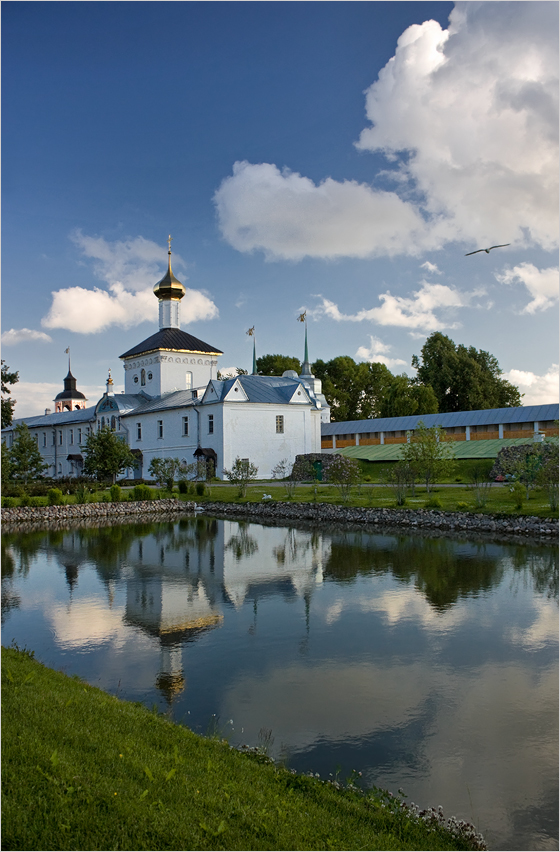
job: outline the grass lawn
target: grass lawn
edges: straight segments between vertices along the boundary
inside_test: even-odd
[[[25,651],[2,648],[2,846],[3,850],[317,850],[416,850],[485,848],[462,833],[454,834],[435,822],[431,830],[419,817],[378,791],[366,795],[355,789],[341,789],[308,776],[299,776],[274,765],[261,755],[240,753],[218,739],[205,739],[137,704],[123,702],[78,680],[41,666]]]

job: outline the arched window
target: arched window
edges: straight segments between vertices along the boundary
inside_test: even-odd
[[[111,418],[111,428],[114,432],[116,428],[116,417],[113,415]]]
[[[189,390],[192,388],[192,381],[193,375],[192,377],[192,372],[188,371],[186,373],[186,389]]]
[[[146,373],[144,369],[142,369],[141,372],[141,386],[145,386],[146,384]]]
[[[101,421],[101,428],[103,429],[105,426],[105,418],[106,417],[102,416]]]

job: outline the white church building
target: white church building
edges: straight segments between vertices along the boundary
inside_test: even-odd
[[[125,372],[124,393],[115,394],[110,373],[105,393],[95,406],[86,407],[86,398],[79,390],[69,367],[63,390],[55,399],[55,412],[15,420],[11,426],[2,430],[2,439],[10,446],[13,441],[15,427],[24,421],[34,436],[48,468],[45,474],[56,478],[80,475],[83,467],[82,447],[89,433],[108,425],[129,445],[137,458],[137,468],[126,472],[125,477],[149,479],[148,467],[153,458],[175,457],[190,463],[201,457],[212,463],[216,475],[221,478],[225,469],[230,469],[236,457],[247,459],[258,467],[258,478],[268,478],[276,464],[284,459],[293,462],[297,454],[321,452],[321,422],[330,422],[330,409],[321,389],[321,382],[311,374],[306,339],[304,361],[300,375],[291,370],[278,377],[258,376],[253,358],[253,374],[218,380],[218,361],[221,350],[180,329],[180,303],[186,290],[172,272],[170,247],[167,272],[153,289],[159,304],[159,330],[120,356]]]

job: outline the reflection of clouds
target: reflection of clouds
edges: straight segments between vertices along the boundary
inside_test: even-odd
[[[558,761],[557,736],[558,708],[558,673],[555,665],[538,672],[519,663],[498,664],[492,663],[479,668],[470,678],[456,677],[449,671],[445,673],[445,700],[440,703],[434,725],[435,734],[424,741],[425,755],[430,761],[430,791],[434,802],[441,803],[446,811],[452,806],[456,811],[460,802],[465,818],[476,819],[489,842],[500,836],[501,848],[539,848],[518,845],[521,839],[509,837],[510,845],[503,843],[512,822],[512,811],[523,810],[530,803],[543,803],[547,790],[556,784]],[[413,798],[417,795],[413,781],[407,791]],[[402,768],[397,768],[394,775],[401,777]],[[540,848],[558,848],[544,845]]]
[[[48,614],[53,626],[57,643],[66,648],[82,648],[111,642],[112,648],[120,648],[124,645],[128,631],[123,622],[124,607],[117,607],[111,608],[97,598],[88,598],[74,602],[71,606],[53,603],[49,609]]]
[[[536,617],[532,624],[524,628],[518,625],[512,625],[509,631],[509,640],[514,644],[520,645],[529,650],[536,650],[558,641],[558,620],[557,607],[551,602],[536,598],[533,604],[533,608],[536,612]]]
[[[394,626],[403,620],[414,621],[430,632],[446,633],[470,619],[466,606],[457,603],[452,609],[442,612],[434,609],[425,598],[420,596],[417,590],[412,588],[402,588],[384,592],[373,596],[361,595],[352,600],[347,597],[339,599],[329,606],[325,613],[325,620],[328,625],[335,623],[344,612],[349,613],[353,611],[380,613],[389,625]]]
[[[221,715],[233,718],[244,728],[247,737],[256,740],[260,729],[264,726],[272,730],[277,742],[285,741],[294,749],[302,749],[323,738],[333,741],[366,736],[372,732],[400,726],[409,722],[428,696],[429,689],[423,664],[393,665],[387,668],[369,663],[349,664],[330,662],[322,666],[309,667],[298,663],[275,669],[263,678],[241,675],[225,696]]]

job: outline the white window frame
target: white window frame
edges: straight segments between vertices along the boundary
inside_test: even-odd
[[[162,420],[158,420],[157,422],[158,440],[163,439],[164,435],[164,421]]]
[[[284,434],[284,415],[276,415],[276,434]]]
[[[183,437],[189,437],[189,417],[185,415],[182,419],[183,425],[182,433]]]
[[[214,415],[209,413],[208,418],[208,434],[214,434]]]

